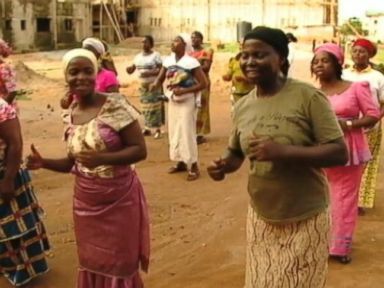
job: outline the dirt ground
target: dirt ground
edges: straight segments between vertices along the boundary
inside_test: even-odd
[[[238,173],[228,176],[225,182],[217,183],[210,180],[205,170],[212,159],[220,155],[225,148],[230,127],[229,85],[219,80],[231,55],[227,53],[216,53],[212,71],[212,87],[211,106],[212,128],[208,143],[199,146],[199,153],[202,175],[200,179],[191,183],[185,181],[186,175],[169,175],[165,172],[171,164],[168,157],[166,136],[158,140],[147,138],[149,155],[147,160],[137,165],[137,171],[144,186],[150,208],[152,236],[152,254],[149,274],[143,276],[147,288],[239,288],[243,286],[245,257],[245,219],[248,201],[246,189],[247,175],[247,163]],[[53,157],[65,154],[65,146],[62,140],[62,126],[58,101],[65,88],[59,61],[63,51],[56,52],[16,55],[11,58],[14,63],[20,60],[40,74],[36,74],[22,65],[18,65],[20,87],[31,90],[24,100],[19,100],[25,147],[24,154],[28,154],[30,144],[34,143],[43,155]],[[45,222],[53,249],[49,257],[50,272],[34,281],[28,287],[36,288],[66,288],[75,287],[77,259],[72,220],[72,194],[73,176],[43,171],[33,172],[35,187],[42,205],[46,212]],[[383,287],[384,277],[384,218],[383,173],[379,178],[379,183],[376,208],[359,218],[358,227],[353,247],[353,262],[346,266],[330,261],[328,288],[375,288]],[[122,90],[132,102],[138,104],[136,77],[128,78],[124,72],[124,66],[131,61],[137,49],[120,51],[115,58],[120,74],[120,80],[123,85]],[[306,52],[298,52],[292,76],[306,80],[310,80],[308,65],[311,55]],[[5,288],[11,287],[4,279],[0,279],[0,287]]]

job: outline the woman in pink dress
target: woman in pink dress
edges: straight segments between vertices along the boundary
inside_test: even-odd
[[[372,127],[380,118],[380,111],[373,101],[368,82],[353,82],[345,81],[341,79],[344,57],[342,49],[338,45],[331,43],[326,43],[315,49],[315,55],[311,63],[311,71],[317,77],[320,82],[320,89],[327,95],[333,109],[338,117],[340,125],[344,133],[345,142],[347,143],[349,154],[349,162],[344,166],[339,166],[332,168],[327,168],[326,171],[330,186],[332,226],[331,231],[330,255],[345,265],[351,261],[350,255],[353,235],[355,229],[358,212],[358,193],[362,176],[364,165],[371,157],[367,141],[363,129],[368,127]]]
[[[44,159],[34,148],[27,162],[30,169],[42,168],[65,173],[72,172],[75,176],[74,199],[73,206],[74,226],[80,267],[78,274],[78,288],[142,288],[143,286],[139,273],[139,269],[147,270],[149,261],[149,225],[146,201],[140,181],[130,165],[146,158],[146,147],[137,118],[137,112],[122,95],[116,94],[111,97],[95,91],[95,84],[97,69],[97,60],[90,51],[83,49],[75,49],[68,52],[64,57],[65,78],[68,84],[70,92],[78,96],[78,100],[71,106],[69,133],[67,141],[67,155],[61,159]]]
[[[16,90],[16,75],[14,70],[4,59],[11,55],[12,51],[11,47],[2,39],[0,39],[0,97],[4,99],[7,103],[13,104],[17,93]]]

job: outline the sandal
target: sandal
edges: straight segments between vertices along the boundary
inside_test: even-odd
[[[207,140],[204,136],[200,135],[198,137],[197,135],[196,141],[198,145],[200,145],[207,142]]]
[[[160,139],[161,137],[161,131],[156,131],[154,135],[154,139]]]
[[[352,258],[351,257],[347,255],[343,256],[335,255],[331,255],[331,259],[332,258],[340,263],[345,265],[350,263],[352,260]]]
[[[199,178],[200,174],[200,172],[198,170],[196,171],[189,170],[188,172],[187,181],[193,181]]]
[[[152,134],[150,130],[148,129],[143,129],[142,132],[143,135],[146,136],[150,136]]]
[[[187,166],[186,164],[182,162],[178,162],[176,165],[169,168],[168,171],[169,174],[175,174],[173,173],[183,172],[187,171]]]

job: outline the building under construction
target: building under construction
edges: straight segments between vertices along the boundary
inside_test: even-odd
[[[236,40],[236,31],[237,23],[241,21],[251,22],[253,26],[260,25],[264,25],[282,28],[284,29],[295,30],[300,34],[306,33],[310,34],[312,30],[330,30],[338,24],[338,1],[336,0],[256,0],[196,0],[192,1],[168,0],[142,0],[138,15],[138,30],[140,34],[151,34],[158,39],[165,40],[170,39],[180,31],[190,32],[194,30],[200,30],[209,40],[232,41]]]
[[[295,31],[303,36],[313,34],[333,34],[338,21],[338,0],[225,0],[116,0],[93,0],[93,34],[109,41],[122,39],[134,35],[152,34],[158,41],[170,40],[179,32],[191,32],[195,30],[201,31],[208,40],[235,41],[237,37],[237,23],[241,21],[250,22],[253,26],[260,25],[266,25]]]
[[[0,0],[0,36],[11,43],[18,50],[33,50],[52,49],[72,46],[81,41],[84,37],[93,36],[99,37],[109,42],[118,42],[128,37],[140,35],[151,34],[159,41],[168,41],[180,32],[191,32],[195,30],[201,31],[207,40],[224,42],[235,41],[237,37],[237,24],[241,21],[250,22],[252,26],[265,25],[281,28],[292,31],[301,36],[332,35],[338,23],[338,0],[181,0],[9,0]]]
[[[13,47],[20,51],[43,50],[48,50],[72,46],[85,37],[90,35],[91,19],[91,0],[0,0],[0,13],[1,17],[0,26],[0,37],[11,43]]]

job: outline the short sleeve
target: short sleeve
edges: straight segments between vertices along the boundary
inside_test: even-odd
[[[376,118],[380,118],[380,111],[376,104],[374,103],[369,84],[368,82],[357,82],[352,85],[355,85],[355,94],[358,102],[359,108],[363,115],[366,116],[370,116]]]
[[[163,64],[162,63],[162,59],[161,56],[159,52],[155,52],[155,59],[154,59],[156,64],[159,65]]]
[[[139,115],[138,111],[134,108],[124,96],[116,93],[109,96],[106,101],[108,101],[104,105],[99,115],[98,119],[109,126],[116,131],[119,131],[131,124],[138,119]]]
[[[140,61],[142,56],[141,57],[141,53],[140,53],[136,55],[135,56],[133,60],[133,63],[136,67],[139,66]]]
[[[17,117],[17,113],[15,108],[14,107],[14,106],[8,104],[4,99],[0,99],[0,123],[4,122],[8,120],[14,119]]]
[[[8,93],[11,93],[16,91],[16,74],[14,70],[11,66],[7,64],[3,64],[0,68],[0,77]]]
[[[236,117],[234,114],[233,119],[233,124],[229,138],[228,145],[228,150],[233,154],[239,157],[240,158],[244,158],[244,154],[241,148],[240,139],[240,133],[238,130],[236,123]]]
[[[381,104],[384,104],[384,75],[381,74],[381,76],[379,81],[378,94],[378,98]]]
[[[343,133],[339,125],[335,114],[331,107],[329,102],[325,95],[320,92],[321,91],[317,91],[311,96],[308,109],[313,136],[315,141],[320,144],[324,144],[335,140],[343,137]]]

